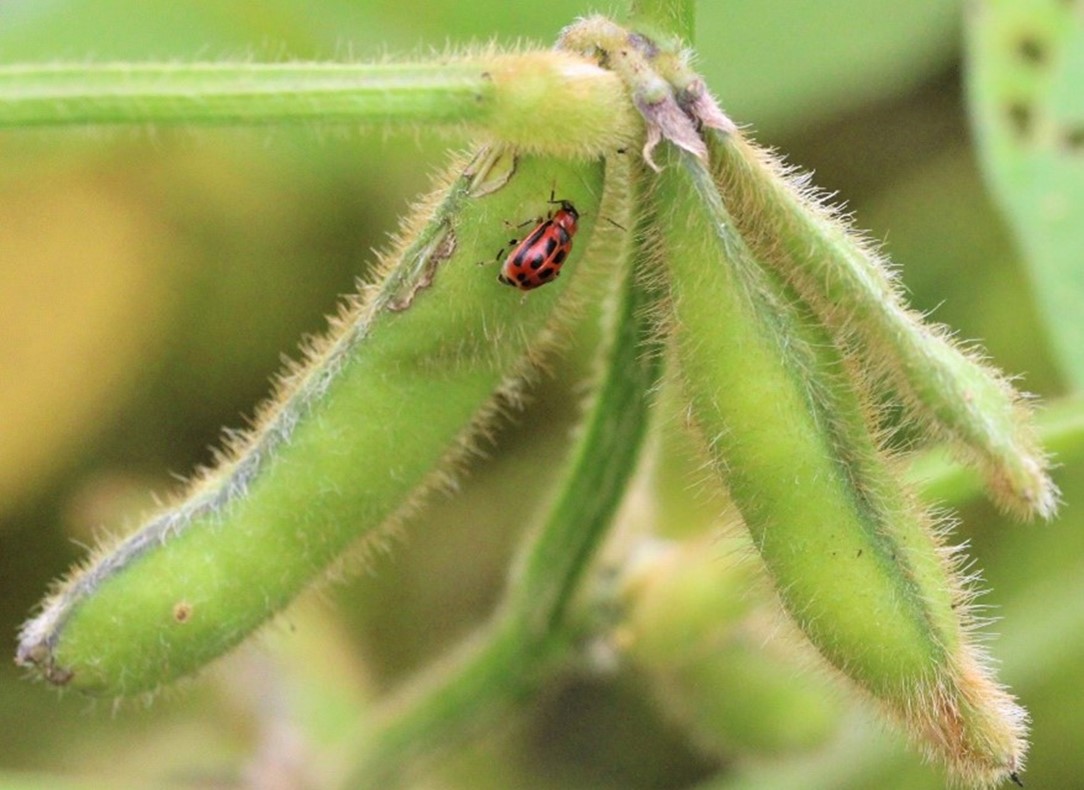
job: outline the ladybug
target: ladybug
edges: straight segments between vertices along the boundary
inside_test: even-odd
[[[554,200],[552,193],[548,204],[559,206],[557,210],[551,211],[545,219],[539,219],[538,224],[522,241],[512,240],[513,248],[503,263],[497,279],[502,283],[527,291],[542,286],[559,276],[561,268],[572,248],[572,237],[577,233],[579,214],[572,203],[566,200]]]

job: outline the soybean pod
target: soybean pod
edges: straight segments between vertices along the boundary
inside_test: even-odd
[[[718,194],[708,169],[690,155],[671,150],[656,191],[658,203],[674,213],[659,224],[665,263],[670,276],[673,327],[691,419],[704,442],[710,463],[722,478],[741,513],[784,607],[821,654],[908,726],[917,739],[948,762],[959,775],[984,784],[1018,772],[1024,748],[1024,714],[996,683],[968,635],[967,593],[927,515],[902,485],[871,437],[866,410],[838,349],[810,320],[754,258]]]
[[[203,474],[176,503],[151,516],[137,532],[104,550],[66,580],[22,631],[16,660],[37,667],[46,680],[98,695],[128,695],[148,691],[195,671],[242,640],[281,609],[350,548],[381,539],[434,486],[444,483],[498,410],[512,399],[576,303],[566,291],[583,259],[602,203],[604,167],[601,160],[572,163],[484,147],[470,162],[460,161],[405,227],[397,247],[385,258],[380,283],[348,305],[325,342],[310,350],[307,363],[287,374],[251,433],[234,442],[217,467]],[[583,211],[579,245],[571,252],[564,277],[524,299],[498,282],[495,269],[482,267],[507,236],[505,221],[544,211],[552,184]]]

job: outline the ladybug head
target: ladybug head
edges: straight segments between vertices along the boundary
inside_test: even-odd
[[[571,228],[573,232],[579,218],[580,214],[571,202],[566,200],[556,200],[550,199],[550,204],[560,206],[560,208],[552,217],[555,223],[567,229]]]
[[[553,203],[558,204],[561,206],[561,211],[565,212],[571,215],[574,219],[578,219],[580,215],[572,203],[566,200],[558,200]]]

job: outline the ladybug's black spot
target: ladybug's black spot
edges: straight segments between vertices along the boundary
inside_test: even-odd
[[[545,280],[552,279],[556,275],[557,271],[555,268],[550,267],[546,267],[539,271],[538,275],[540,279]]]
[[[547,256],[542,253],[534,253],[529,260],[528,266],[533,270],[539,270],[547,261]]]
[[[552,235],[547,238],[546,243],[545,256],[548,257],[552,256],[557,246],[558,242]]]
[[[553,259],[553,263],[558,266],[562,264],[565,260],[567,256],[568,252],[568,247],[562,247],[554,254]]]

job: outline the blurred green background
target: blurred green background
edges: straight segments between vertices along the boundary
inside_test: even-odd
[[[307,126],[293,128],[28,130],[0,132],[0,630],[12,636],[47,588],[106,529],[121,530],[195,467],[210,462],[223,426],[239,427],[267,392],[269,379],[306,333],[321,332],[340,295],[348,293],[449,148],[469,144],[422,128],[395,132]],[[525,510],[516,476],[535,475],[560,453],[581,391],[558,375],[542,383],[527,414],[504,425],[490,458],[477,463],[460,496],[429,507],[424,542],[408,533],[364,571],[299,603],[260,639],[150,706],[97,703],[35,687],[8,661],[0,669],[0,786],[305,787],[322,733],[331,741],[372,698],[464,637],[496,601]],[[962,103],[961,6],[948,0],[837,0],[829,4],[720,0],[698,4],[697,62],[728,113],[842,199],[894,258],[915,306],[985,346],[996,365],[1021,376],[1023,388],[1052,399],[1062,393],[1012,241],[983,188]],[[538,3],[355,0],[177,3],[161,0],[8,0],[0,5],[0,61],[268,60],[412,57],[488,41],[552,43],[562,26],[594,8],[569,0]],[[561,678],[496,735],[442,763],[420,786],[684,788],[719,777],[723,787],[941,787],[944,777],[876,728],[858,702],[822,742],[797,751],[751,753],[703,748],[619,661],[612,674]],[[991,650],[1035,720],[1029,787],[1074,787],[1083,773],[1081,683],[1084,678],[1084,532],[1077,507],[1084,469],[1071,463],[1056,472],[1067,503],[1053,525],[1014,525],[980,502],[962,511],[959,528],[992,591],[982,599],[1001,620]],[[710,528],[713,510],[702,506],[689,514]]]

